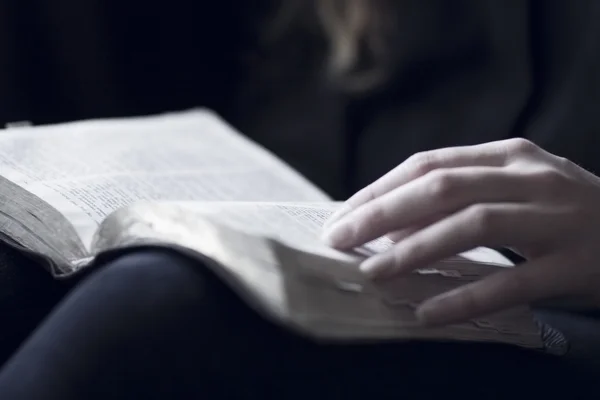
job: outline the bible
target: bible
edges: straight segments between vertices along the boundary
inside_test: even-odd
[[[319,341],[440,340],[505,343],[535,349],[548,349],[547,328],[536,322],[529,307],[519,307],[476,320],[435,329],[420,327],[414,316],[414,306],[429,297],[514,265],[491,249],[479,248],[443,261],[405,277],[375,283],[363,277],[357,266],[364,258],[394,245],[385,236],[351,252],[341,252],[325,246],[319,239],[322,225],[339,204],[266,149],[246,138],[210,110],[196,109],[145,117],[82,121],[44,126],[4,129],[0,134],[0,233],[2,241],[38,259],[56,279],[71,279],[101,263],[105,257],[149,246],[167,247],[200,259],[262,316],[293,331]]]

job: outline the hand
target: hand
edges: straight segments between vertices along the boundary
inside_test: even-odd
[[[600,239],[595,236],[600,229],[600,179],[569,161],[551,154],[522,138],[473,146],[448,148],[417,154],[349,199],[325,226],[324,240],[332,246],[341,249],[353,248],[385,235],[391,235],[398,241],[390,250],[367,259],[361,266],[361,270],[375,279],[383,279],[427,266],[444,258],[481,246],[515,248],[529,260],[525,264],[498,273],[425,301],[417,310],[417,316],[423,323],[436,325],[458,322],[518,305],[549,299],[573,296],[591,306],[600,306]]]

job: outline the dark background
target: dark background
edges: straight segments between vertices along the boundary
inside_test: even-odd
[[[261,11],[257,3],[227,0],[210,1],[172,0],[166,1],[144,0],[26,0],[5,0],[0,3],[0,124],[25,120],[38,124],[96,117],[138,115],[205,105],[226,114],[233,97],[232,89],[242,77],[241,64],[244,43],[255,39],[247,30],[253,14]]]
[[[229,117],[235,95],[234,90],[243,76],[244,45],[257,38],[249,31],[253,16],[245,6],[252,2],[224,0],[210,2],[199,0],[125,0],[1,0],[0,5],[0,125],[18,121],[29,121],[37,125],[83,119],[151,114],[200,106],[210,107]],[[68,285],[53,280],[44,269],[6,246],[0,247],[0,366],[66,292]],[[250,7],[254,13],[263,11],[253,3]]]

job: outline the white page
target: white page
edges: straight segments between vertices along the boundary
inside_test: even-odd
[[[328,201],[327,196],[267,151],[241,136],[210,111],[196,110],[151,117],[77,122],[50,126],[13,129],[0,132],[0,174],[43,199],[66,216],[75,227],[85,244],[89,245],[93,232],[104,217],[119,207],[141,200]]]
[[[439,266],[441,273],[432,275],[432,267],[408,279],[388,280],[374,284],[359,272],[356,256],[339,253],[322,245],[318,239],[322,224],[338,204],[326,203],[283,204],[269,203],[227,203],[143,202],[119,211],[106,219],[96,237],[94,250],[103,251],[118,247],[156,242],[190,249],[212,259],[216,264],[208,262],[225,279],[252,305],[271,312],[288,324],[292,321],[315,334],[333,337],[407,337],[503,341],[536,347],[540,345],[539,331],[528,309],[522,307],[454,326],[435,332],[421,329],[415,321],[413,307],[423,299],[457,287],[491,272],[493,267],[462,262]],[[263,239],[263,235],[279,238],[279,244]],[[384,240],[376,251],[384,250]],[[441,272],[458,272],[451,275],[445,275]],[[307,250],[300,253],[292,248]],[[287,242],[288,246],[281,246],[281,242]]]
[[[320,239],[320,234],[324,223],[340,204],[335,202],[323,203],[289,203],[255,202],[251,203],[229,202],[210,203],[198,202],[172,202],[173,206],[183,208],[188,212],[206,215],[219,224],[225,224],[231,228],[252,234],[274,238],[296,248],[313,253],[336,258],[348,258],[347,254],[339,252],[323,244]],[[384,238],[367,244],[365,248],[369,250],[369,254],[387,249],[393,243]]]
[[[171,202],[172,206],[184,208],[190,212],[211,216],[214,221],[248,233],[274,238],[296,248],[313,253],[336,258],[347,258],[347,256],[326,246],[321,242],[320,237],[324,223],[335,210],[340,206],[339,202],[284,203],[264,202],[249,203],[231,202],[208,203],[202,202]],[[474,262],[496,264],[504,266],[512,266],[511,262],[499,253],[489,248],[477,248],[460,254],[461,259]],[[357,250],[357,256],[367,256],[388,250],[393,246],[393,241],[383,237],[366,244],[361,248]]]

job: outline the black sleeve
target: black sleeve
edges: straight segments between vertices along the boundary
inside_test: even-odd
[[[553,153],[569,158],[595,173],[600,173],[600,23],[600,1],[590,0],[563,1],[558,0],[533,0],[531,4],[531,48],[534,84],[533,94],[523,118],[521,128],[523,135]]]

